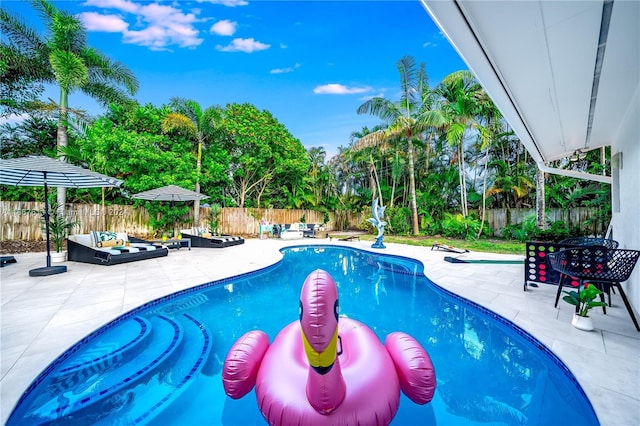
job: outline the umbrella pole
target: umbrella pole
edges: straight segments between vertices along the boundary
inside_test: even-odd
[[[46,244],[47,251],[46,262],[46,267],[51,267],[50,243],[49,222],[50,216],[49,212],[48,199],[48,188],[46,178],[46,172],[44,172],[44,210],[43,217],[45,222]]]
[[[172,197],[171,203],[172,219],[172,237],[176,238],[175,219],[175,202]]]
[[[47,172],[43,172],[44,180],[44,210],[43,217],[45,222],[46,244],[47,248],[46,267],[37,268],[29,271],[29,276],[35,277],[40,276],[48,276],[63,273],[67,271],[67,267],[63,265],[57,266],[51,266],[50,244],[49,225],[50,213],[49,215],[48,196]]]

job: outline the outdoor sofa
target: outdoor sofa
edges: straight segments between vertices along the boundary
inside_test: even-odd
[[[316,238],[316,231],[321,229],[322,225],[317,224],[297,223],[293,223],[291,224],[283,224],[279,225],[279,237],[283,239],[293,239],[293,237],[287,237],[283,235],[287,233],[292,233],[292,231],[298,231],[302,233],[303,238]]]
[[[191,247],[210,248],[221,248],[244,244],[244,238],[238,236],[224,235],[214,235],[205,229],[193,229],[180,230],[180,232],[183,238],[189,238],[191,241]]]
[[[168,249],[142,240],[127,236],[127,233],[120,233],[93,231],[88,234],[82,234],[70,235],[67,240],[68,260],[80,262],[107,266],[136,261],[167,256],[168,254]]]

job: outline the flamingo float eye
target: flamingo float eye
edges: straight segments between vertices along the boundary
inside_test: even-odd
[[[338,321],[339,315],[339,302],[336,298],[336,300],[334,304],[334,314],[336,321]]]
[[[303,308],[302,301],[299,301],[299,319],[302,320],[303,310]]]

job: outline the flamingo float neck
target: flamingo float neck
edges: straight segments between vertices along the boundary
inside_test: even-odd
[[[337,409],[342,403],[346,394],[346,386],[342,373],[338,356],[338,331],[339,309],[337,286],[329,274],[321,270],[316,270],[308,276],[303,285],[300,298],[300,318],[302,341],[309,364],[306,389],[307,399],[316,411],[322,414],[329,414]]]

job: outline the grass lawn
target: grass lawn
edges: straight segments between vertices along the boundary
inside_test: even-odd
[[[525,243],[514,241],[498,239],[490,239],[468,240],[441,237],[409,236],[401,236],[385,235],[383,241],[391,243],[398,243],[410,245],[423,246],[431,248],[432,244],[439,243],[449,245],[462,249],[466,249],[471,251],[507,254],[515,254],[524,255],[525,251]],[[361,235],[360,238],[367,241],[375,241],[375,235]]]

